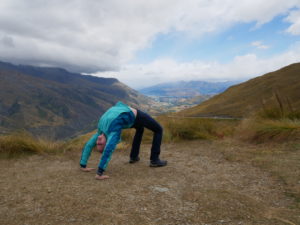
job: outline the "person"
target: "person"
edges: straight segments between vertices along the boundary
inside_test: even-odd
[[[98,130],[88,141],[83,148],[80,161],[80,167],[82,171],[87,172],[94,170],[94,168],[88,168],[87,163],[93,148],[97,145],[97,149],[102,153],[95,179],[101,180],[109,178],[109,176],[104,174],[116,146],[120,141],[121,133],[122,129],[135,128],[136,130],[133,141],[131,150],[129,163],[135,163],[139,161],[140,144],[141,144],[144,128],[150,129],[154,133],[153,138],[150,157],[150,167],[161,167],[167,165],[167,161],[159,159],[161,142],[162,141],[163,129],[159,123],[146,113],[127,105],[122,102],[118,102],[117,104],[107,110],[101,117],[98,124]]]

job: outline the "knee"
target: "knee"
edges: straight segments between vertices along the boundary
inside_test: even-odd
[[[163,128],[159,123],[156,130],[156,132],[162,134],[163,132]]]
[[[136,132],[143,133],[144,131],[144,127],[141,126],[141,127],[136,128]]]

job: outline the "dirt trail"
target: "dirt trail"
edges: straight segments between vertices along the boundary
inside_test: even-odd
[[[299,210],[291,208],[292,200],[285,196],[282,184],[273,178],[269,174],[247,164],[226,161],[221,153],[217,149],[221,144],[199,141],[176,144],[164,144],[162,158],[168,159],[169,165],[163,168],[152,168],[148,167],[149,145],[142,146],[141,161],[133,165],[128,163],[128,151],[116,151],[109,166],[107,173],[111,178],[105,181],[98,181],[94,179],[94,173],[84,173],[78,170],[79,153],[63,156],[34,156],[13,160],[1,160],[0,169],[0,224],[43,224],[139,224],[147,225],[161,224],[165,225],[184,224],[264,224],[268,225],[285,224],[300,224]],[[99,153],[93,152],[89,165],[95,167],[98,163]]]

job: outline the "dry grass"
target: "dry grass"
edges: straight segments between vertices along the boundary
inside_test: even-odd
[[[8,135],[0,136],[0,156],[3,158],[11,158],[18,157],[26,155],[39,154],[46,154],[50,155],[57,154],[64,154],[71,151],[80,151],[86,142],[92,135],[95,131],[77,137],[73,139],[63,141],[59,141],[45,138],[46,137],[36,137],[26,132],[21,132],[13,133]]]
[[[34,137],[28,133],[22,132],[17,132],[19,133],[14,133],[9,135],[1,136],[0,137],[0,153],[1,157],[8,158],[24,155],[47,153],[57,153],[61,152],[64,148],[64,143],[61,141],[55,141],[43,138],[38,138]]]
[[[234,146],[234,142],[224,141],[193,141],[164,144],[162,148],[162,158],[169,159],[169,166],[162,168],[152,168],[148,166],[149,151],[150,145],[143,145],[141,151],[141,161],[133,165],[128,163],[129,150],[115,151],[107,172],[112,178],[102,182],[94,179],[94,173],[84,173],[78,170],[80,151],[68,152],[64,155],[34,155],[29,157],[12,160],[1,160],[0,169],[6,172],[0,173],[0,224],[12,225],[17,224],[98,224],[143,224],[147,225],[184,224],[209,224],[213,225],[226,224],[262,224],[267,225],[300,224],[299,208],[296,208],[292,197],[285,194],[285,184],[280,180],[273,177],[267,172],[261,170],[247,162],[234,162],[226,160],[223,150],[232,147],[236,147],[235,151],[247,151],[248,145]],[[95,152],[91,157],[89,165],[94,167],[98,164],[99,154]],[[71,157],[67,155],[72,153]]]
[[[235,140],[231,139],[230,141],[223,141],[221,144],[223,148],[219,148],[224,155],[227,160],[234,162],[248,163],[265,171],[270,173],[274,178],[281,182],[285,189],[284,193],[288,196],[293,197],[295,201],[295,205],[293,207],[300,209],[300,149],[300,141],[294,141],[286,142],[281,144],[271,143],[266,143],[258,145],[249,144]]]
[[[279,143],[283,143],[287,141],[300,141],[300,120],[281,119],[277,120],[265,119],[257,118],[252,118],[244,119],[236,130],[236,136],[240,139],[244,141],[249,141],[255,143],[267,143],[265,142],[272,143],[272,142]]]
[[[267,105],[266,106],[262,100],[262,109],[243,121],[242,122],[238,130],[241,139],[248,140],[252,141],[256,143],[273,142],[277,142],[282,143],[286,141],[295,141],[300,140],[300,110],[294,110],[294,108],[287,97],[284,101],[282,96],[276,91],[274,94],[277,106]]]
[[[198,139],[207,140],[213,140],[222,139],[225,137],[233,135],[235,128],[240,121],[234,120],[206,119],[207,118],[186,118],[176,117],[176,118],[164,116],[160,116],[156,118],[163,128],[164,129],[163,140],[166,143],[177,142],[191,140],[200,140]],[[131,141],[134,135],[134,129],[124,131],[122,135],[122,139],[126,141]],[[151,143],[152,139],[152,133],[146,130],[143,139],[144,143]]]

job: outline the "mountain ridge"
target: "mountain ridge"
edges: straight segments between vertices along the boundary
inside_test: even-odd
[[[278,104],[278,99],[284,103],[286,107],[292,108],[297,111],[300,110],[300,63],[295,63],[277,70],[249,80],[243,83],[231,86],[224,92],[215,96],[199,105],[186,110],[181,111],[179,114],[189,116],[213,116],[246,117],[253,113],[263,110],[264,107],[280,107]]]
[[[138,89],[141,93],[150,96],[161,96],[184,97],[192,97],[202,95],[214,95],[220,93],[224,91],[230,86],[235,84],[239,82],[237,81],[216,82],[196,81],[177,81],[179,82],[174,82],[164,83],[144,88],[140,89]]]
[[[122,101],[135,107],[146,109],[147,105],[151,105],[152,100],[142,95],[113,78],[101,78],[78,74],[69,72],[64,69],[58,68],[36,67],[23,65],[19,66],[8,63],[0,62],[0,127],[2,132],[12,132],[16,130],[25,130],[36,135],[52,136],[55,139],[67,138],[76,134],[89,131],[95,128],[100,115],[108,108],[118,101]]]

